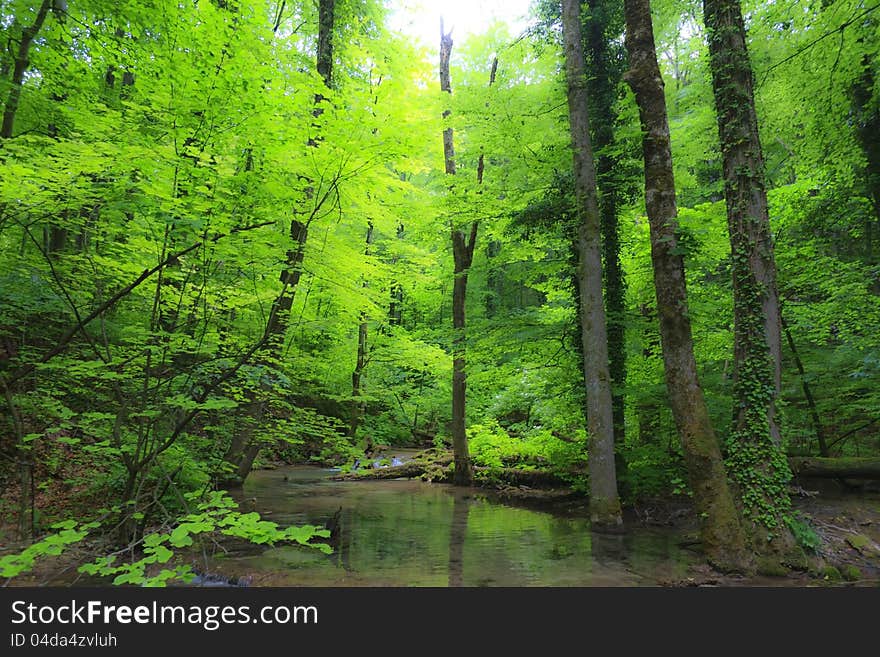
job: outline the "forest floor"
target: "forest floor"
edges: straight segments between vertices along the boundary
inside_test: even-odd
[[[760,575],[747,577],[721,574],[706,565],[695,565],[686,578],[660,583],[669,586],[880,586],[880,489],[869,487],[857,487],[828,480],[803,482],[807,487],[793,487],[793,506],[797,516],[805,520],[814,531],[819,542],[815,549],[807,551],[809,570],[802,572],[790,572],[783,576]],[[696,541],[697,522],[690,509],[670,522],[685,532],[691,532]]]

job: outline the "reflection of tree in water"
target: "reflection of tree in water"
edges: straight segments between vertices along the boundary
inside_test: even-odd
[[[341,506],[325,524],[326,528],[330,530],[330,535],[328,542],[333,549],[331,557],[337,565],[342,567],[346,572],[352,572],[350,557],[353,533],[352,526],[356,515],[349,510],[344,510]]]
[[[625,542],[625,535],[622,533],[598,531],[594,528],[591,533],[591,537],[590,548],[594,563],[600,566],[613,565],[618,565],[625,562],[627,557],[627,552]]]
[[[470,503],[466,496],[459,494],[455,494],[452,512],[449,540],[449,553],[448,570],[449,574],[448,587],[460,587],[464,585],[463,578],[463,565],[464,545],[467,532],[468,516],[470,507]]]

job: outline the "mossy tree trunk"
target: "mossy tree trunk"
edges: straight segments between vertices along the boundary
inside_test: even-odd
[[[650,228],[652,262],[667,390],[680,439],[696,508],[701,518],[701,541],[709,561],[718,568],[729,571],[744,571],[750,568],[746,536],[734,496],[730,488],[719,444],[712,426],[696,367],[688,305],[684,263],[677,244],[677,209],[669,128],[663,82],[657,60],[649,0],[625,0],[626,44],[629,54],[630,68],[625,78],[635,93],[641,120],[645,169],[645,199]]]
[[[781,325],[773,242],[770,228],[763,159],[754,100],[754,82],[746,41],[746,33],[739,0],[704,0],[703,5],[709,48],[711,74],[722,155],[733,278],[734,316],[734,422],[729,451],[729,467],[740,488],[745,514],[751,520],[756,547],[785,562],[801,562],[803,557],[786,523],[791,504],[787,488],[791,475],[781,442],[776,407],[780,387]]]
[[[583,344],[583,362],[587,401],[588,457],[590,488],[590,513],[592,522],[598,526],[615,527],[622,523],[615,468],[611,385],[609,368],[606,320],[602,289],[601,226],[597,194],[597,184],[588,113],[587,71],[584,58],[581,31],[580,3],[576,0],[562,0],[562,18],[567,88],[578,222],[578,267],[581,335]]]
[[[612,387],[612,411],[615,441],[617,445],[616,465],[619,478],[625,466],[620,449],[625,443],[626,340],[625,329],[626,287],[620,256],[619,224],[618,219],[621,194],[620,158],[615,154],[615,134],[617,90],[623,72],[622,55],[614,40],[622,28],[619,3],[612,0],[588,0],[589,14],[586,24],[586,62],[591,84],[589,98],[593,145],[597,155],[596,162],[600,215],[610,376]]]

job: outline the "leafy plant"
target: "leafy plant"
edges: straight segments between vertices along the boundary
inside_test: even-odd
[[[277,523],[263,520],[256,512],[244,513],[236,510],[237,504],[223,491],[212,491],[206,500],[197,505],[197,512],[184,515],[170,531],[152,533],[144,536],[142,543],[143,558],[127,563],[117,564],[116,556],[101,557],[91,563],[79,566],[79,572],[102,576],[113,576],[113,585],[134,584],[144,586],[162,587],[175,580],[191,581],[193,574],[188,565],[177,565],[171,568],[163,567],[175,557],[175,550],[192,546],[195,538],[215,533],[244,539],[253,543],[272,545],[279,542],[291,542],[329,554],[333,550],[325,543],[314,543],[312,539],[329,537],[329,530],[311,525],[295,526],[280,529]]]

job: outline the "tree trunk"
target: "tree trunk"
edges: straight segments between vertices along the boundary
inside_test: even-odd
[[[279,277],[282,284],[282,289],[273,301],[265,329],[264,335],[267,339],[268,348],[279,354],[282,349],[296,290],[302,274],[302,266],[308,234],[308,225],[296,219],[292,219],[289,234],[291,240],[295,246],[287,251],[284,267],[281,272]]]
[[[719,444],[712,427],[702,388],[698,379],[688,307],[684,262],[677,248],[677,209],[669,128],[663,82],[657,60],[649,0],[625,0],[626,44],[629,55],[630,69],[625,78],[635,94],[640,113],[643,141],[646,209],[650,226],[652,262],[667,389],[682,447],[695,506],[701,519],[701,541],[708,559],[714,566],[727,571],[743,571],[749,568],[746,536],[732,492],[729,486]]]
[[[801,360],[789,327],[784,318],[780,316],[782,327],[785,335],[797,369],[800,375],[802,388],[807,402],[819,446],[820,456],[825,457],[830,456],[825,432],[816,405],[809,382],[807,381],[805,369]]]
[[[389,326],[398,326],[402,325],[403,287],[399,280],[395,280],[390,287],[390,299],[388,319]],[[405,233],[405,227],[403,223],[399,223],[397,229],[396,234],[397,240],[403,240]],[[395,255],[392,260],[392,265],[396,265],[399,257]]]
[[[5,105],[2,123],[0,127],[0,138],[7,139],[13,137],[15,120],[25,73],[29,65],[29,58],[30,48],[34,39],[40,31],[52,5],[52,0],[43,0],[37,11],[34,23],[29,27],[23,28],[15,56],[11,84]]]
[[[326,86],[330,88],[332,83],[333,61],[334,54],[333,49],[333,38],[335,19],[335,0],[319,0],[319,22],[316,67]]]
[[[779,393],[781,377],[781,327],[775,263],[764,177],[764,164],[758,130],[753,91],[753,76],[746,44],[746,36],[739,0],[705,0],[704,5],[717,117],[723,160],[725,191],[733,264],[735,339],[734,381],[738,382],[747,361],[769,359],[769,381],[774,392],[767,401],[766,413],[771,436],[777,445],[780,440],[774,402]],[[735,420],[738,431],[747,424],[747,404],[740,406]]]
[[[282,290],[273,302],[265,332],[270,349],[276,350],[276,356],[280,355],[281,347],[286,332],[295,292],[301,277],[303,261],[308,234],[308,223],[292,218],[289,233],[294,248],[287,250],[285,265],[280,274]],[[332,34],[334,26],[335,0],[319,0],[319,8],[318,39],[316,57],[316,68],[326,87],[330,89],[332,82],[332,69],[333,57]],[[321,94],[317,94],[315,100],[316,111],[324,99]],[[317,141],[310,141],[311,146],[317,146]]]
[[[562,0],[562,16],[569,111],[578,219],[578,272],[581,301],[580,316],[584,363],[584,379],[586,384],[591,521],[598,526],[614,527],[622,524],[615,469],[611,386],[608,359],[608,349],[605,312],[602,291],[602,270],[600,236],[600,216],[597,198],[595,169],[587,110],[588,104],[587,79],[580,25],[580,3],[576,0]]]
[[[358,429],[365,410],[364,403],[361,398],[362,376],[366,364],[368,329],[367,316],[365,312],[361,310],[358,328],[358,338],[355,368],[352,373],[352,405],[349,430],[349,435],[352,439],[356,438]],[[370,246],[373,240],[373,222],[369,221],[366,237],[365,256],[370,256]],[[362,287],[367,288],[367,281],[362,281]]]
[[[596,162],[602,242],[609,362],[612,390],[612,411],[615,441],[617,446],[616,463],[618,477],[622,478],[625,465],[620,450],[625,443],[626,340],[625,335],[625,281],[620,256],[618,217],[619,203],[619,158],[614,154],[617,90],[621,75],[615,62],[609,34],[618,34],[619,25],[613,25],[616,9],[614,0],[589,0],[590,15],[587,22],[587,65],[592,84],[590,93],[593,144],[598,156]]]
[[[453,312],[453,369],[452,392],[452,438],[455,461],[455,474],[453,482],[460,486],[468,486],[472,483],[473,471],[470,461],[466,432],[466,319],[465,312],[468,275],[472,260],[478,224],[474,222],[471,227],[470,238],[466,240],[463,231],[452,229],[454,263]]]
[[[454,263],[453,308],[453,343],[452,416],[451,426],[454,460],[454,472],[453,483],[458,486],[470,486],[473,480],[473,469],[470,459],[466,433],[466,316],[465,312],[468,275],[472,262],[478,227],[478,222],[472,222],[469,237],[453,225],[451,231]],[[449,63],[453,43],[451,33],[445,33],[441,19],[440,73],[441,91],[451,94]],[[445,171],[447,175],[454,175],[456,171],[452,128],[446,128],[443,133]],[[445,109],[443,116],[448,118],[450,111]],[[478,176],[481,176],[482,167],[478,167]]]
[[[451,31],[447,34],[444,30],[442,18],[441,19],[440,69],[439,72],[441,91],[451,94],[451,83],[449,65],[453,43],[451,36]],[[453,137],[453,129],[450,127],[443,130],[443,139],[445,172],[449,175],[454,175],[456,171],[455,166],[455,159]],[[443,118],[447,118],[452,112],[447,109],[442,114]]]
[[[782,448],[775,406],[781,383],[781,325],[775,263],[764,179],[764,166],[754,101],[753,76],[746,43],[746,34],[739,0],[703,0],[704,18],[707,31],[713,88],[722,154],[733,279],[734,317],[734,388],[735,418],[729,453],[731,473],[740,485],[746,517],[753,521],[755,544],[770,557],[796,566],[804,560],[785,521],[791,504],[786,485],[792,476]]]

